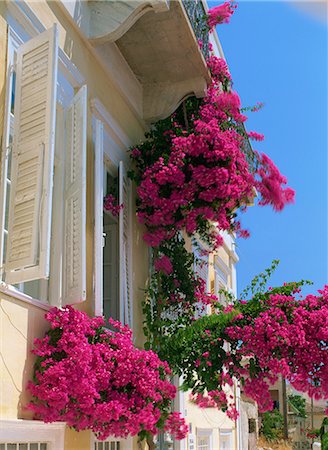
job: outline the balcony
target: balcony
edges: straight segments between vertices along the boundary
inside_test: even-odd
[[[209,30],[207,26],[206,15],[202,0],[182,0],[182,3],[188,16],[191,25],[195,35],[198,42],[201,42],[201,50],[205,59],[209,56],[209,39],[208,32]]]
[[[114,74],[119,86],[135,109],[145,121],[152,122],[166,117],[173,112],[185,98],[192,95],[204,97],[210,77],[204,57],[208,51],[208,41],[205,29],[204,10],[201,0],[138,0],[112,1],[108,0],[90,1],[79,2],[79,9],[68,11],[101,58],[110,73]],[[202,52],[198,44],[198,39],[203,41]],[[67,9],[70,2],[63,0]]]

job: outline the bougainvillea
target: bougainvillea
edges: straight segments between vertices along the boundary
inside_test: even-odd
[[[166,362],[162,362],[154,352],[138,349],[133,345],[131,331],[127,326],[123,327],[120,323],[110,320],[110,325],[115,331],[107,329],[104,321],[101,317],[90,318],[84,313],[68,307],[62,310],[54,308],[45,315],[51,327],[43,339],[36,339],[34,343],[35,347],[33,351],[37,356],[34,380],[28,386],[34,398],[28,407],[35,412],[35,417],[47,422],[64,421],[76,430],[90,429],[101,439],[106,439],[109,435],[120,437],[139,434],[141,439],[150,434],[156,434],[161,428],[167,430],[178,439],[182,439],[186,433],[186,428],[182,419],[170,411],[170,404],[176,393],[176,387],[167,379],[171,372]]]
[[[265,292],[259,292],[249,301],[237,300],[219,313],[199,319],[188,328],[182,329],[165,341],[161,349],[161,357],[166,358],[172,368],[184,377],[184,388],[192,390],[193,400],[202,407],[215,406],[227,411],[231,417],[236,412],[234,402],[226,394],[228,385],[232,385],[233,378],[239,380],[245,394],[257,402],[261,412],[271,409],[273,405],[269,391],[270,386],[282,375],[295,389],[317,399],[328,398],[328,285],[317,296],[309,295],[304,298],[296,298],[303,282],[286,284],[280,288],[269,289]]]
[[[237,5],[235,5],[232,1],[230,2],[225,2],[224,4],[211,8],[208,12],[208,16],[207,21],[208,25],[211,29],[215,27],[217,25],[223,23],[229,23],[231,15],[234,13],[234,9],[235,9]]]
[[[234,371],[229,367],[230,355],[224,346],[225,339],[229,340],[226,328],[237,314],[232,312],[206,319],[195,320],[201,310],[205,311],[206,305],[211,304],[214,308],[218,303],[217,297],[207,293],[205,281],[197,273],[196,266],[203,262],[186,249],[185,236],[189,236],[201,255],[205,248],[199,248],[199,240],[205,245],[207,253],[215,250],[224,243],[220,231],[234,232],[241,237],[247,237],[250,232],[242,229],[238,214],[245,211],[257,192],[259,205],[270,205],[278,212],[294,200],[294,191],[286,186],[287,180],[268,157],[252,150],[249,140],[262,141],[264,136],[254,131],[247,132],[245,128],[246,111],[258,111],[263,106],[261,102],[250,108],[242,108],[239,96],[232,88],[232,80],[226,61],[213,55],[208,57],[207,64],[212,77],[204,99],[189,98],[172,116],[153,125],[144,142],[131,150],[131,157],[134,163],[134,170],[129,175],[137,183],[137,214],[140,222],[145,225],[144,241],[153,249],[154,269],[144,303],[146,346],[159,352],[172,366],[176,372],[185,376],[186,386],[195,389],[195,371],[199,375],[194,400],[199,406],[214,405],[227,411],[228,416],[235,419],[237,413],[233,398],[228,392],[232,379],[242,358],[236,350]],[[228,23],[235,7],[231,1],[209,10],[207,21],[209,29],[220,23]],[[248,379],[240,370],[239,379],[243,379],[245,391],[253,389],[253,395],[263,406],[266,389],[266,378],[261,372],[256,386],[252,386],[252,378]],[[179,355],[170,343],[170,336],[181,336],[181,342],[185,343],[184,332],[193,334],[190,345],[184,350],[177,344]],[[197,329],[207,320],[214,322],[207,330]],[[192,350],[199,343],[197,357]],[[182,354],[187,358],[188,363],[184,364]],[[214,325],[216,339],[212,337]],[[194,328],[200,333],[193,335]]]
[[[282,187],[288,182],[267,156],[253,153],[255,164],[250,165],[246,153],[246,146],[250,154],[248,139],[262,140],[263,136],[253,131],[246,134],[243,124],[247,117],[242,114],[239,95],[230,88],[231,78],[225,61],[212,55],[208,60],[208,65],[212,75],[212,83],[208,88],[207,95],[202,101],[191,99],[183,111],[178,112],[170,118],[155,125],[154,129],[148,134],[148,141],[133,150],[131,155],[136,165],[136,172],[132,175],[138,186],[138,219],[148,227],[143,239],[152,247],[158,247],[182,229],[190,235],[197,233],[215,249],[217,243],[215,229],[211,224],[215,223],[218,229],[239,232],[240,225],[236,218],[236,211],[254,197],[254,187],[260,195],[259,205],[271,204],[276,211],[282,210],[285,204],[293,202],[294,190]]]
[[[104,198],[104,208],[105,210],[110,212],[114,217],[119,215],[121,209],[123,209],[124,205],[122,204],[118,204],[118,202],[114,195],[110,194]]]
[[[135,169],[128,174],[137,183],[137,214],[140,222],[145,225],[144,241],[153,248],[154,270],[144,304],[148,345],[155,349],[159,346],[162,337],[193,320],[200,304],[206,305],[217,300],[206,293],[205,283],[194,271],[197,261],[192,254],[186,250],[184,238],[185,234],[192,238],[196,236],[207,246],[207,251],[213,251],[223,244],[221,231],[234,232],[241,237],[248,237],[249,231],[242,229],[237,213],[246,211],[248,203],[258,194],[260,206],[269,204],[277,211],[281,211],[286,204],[294,202],[294,191],[286,186],[286,179],[267,156],[253,151],[248,140],[262,141],[264,136],[253,131],[247,133],[244,126],[246,119],[237,93],[232,90],[231,76],[225,60],[210,55],[207,62],[212,78],[205,99],[190,98],[170,117],[155,124],[146,136],[146,141],[130,151]],[[252,110],[258,110],[263,105],[257,104]]]

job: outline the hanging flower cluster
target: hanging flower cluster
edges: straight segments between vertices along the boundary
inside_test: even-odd
[[[143,239],[152,247],[158,247],[182,229],[190,235],[197,233],[214,248],[218,246],[217,234],[211,224],[216,223],[217,229],[240,232],[240,225],[236,219],[236,211],[254,196],[254,188],[260,195],[259,205],[271,204],[275,210],[280,211],[288,203],[292,203],[294,199],[294,191],[290,188],[285,188],[286,179],[266,155],[256,155],[257,162],[256,167],[250,167],[245,152],[248,138],[262,140],[264,136],[254,132],[246,133],[243,124],[247,118],[242,114],[239,95],[230,88],[231,77],[225,61],[212,55],[208,60],[208,65],[212,75],[212,83],[208,88],[207,95],[201,102],[192,99],[188,105],[189,111],[182,111],[159,124],[155,124],[155,129],[150,133],[148,142],[133,149],[131,156],[136,164],[136,172],[133,176],[138,185],[138,219],[148,227]],[[163,131],[163,124],[168,125]]]
[[[234,417],[236,412],[233,397],[228,394],[228,387],[233,385],[233,377],[240,381],[245,394],[257,402],[260,411],[265,411],[273,407],[269,391],[270,386],[277,380],[279,375],[287,379],[295,389],[317,399],[328,399],[328,285],[317,296],[309,295],[303,299],[297,299],[296,295],[302,282],[289,284],[256,295],[249,301],[237,301],[218,314],[201,318],[187,329],[181,329],[176,335],[169,338],[161,349],[161,357],[165,357],[174,371],[178,371],[184,378],[184,388],[192,390],[192,400],[201,407],[210,407],[215,406],[226,411],[230,417]]]
[[[114,195],[110,194],[104,198],[104,208],[105,210],[110,212],[114,217],[118,216],[121,210],[125,206],[122,204],[118,204],[118,202]]]
[[[229,23],[231,15],[234,13],[234,9],[238,6],[232,2],[234,1],[228,1],[221,5],[211,8],[208,12],[207,22],[210,29],[214,28],[216,25],[224,23]]]
[[[260,141],[265,137],[254,131],[246,132],[244,124],[247,119],[245,111],[258,111],[264,105],[259,103],[252,108],[242,108],[239,96],[232,88],[231,76],[225,60],[210,55],[207,62],[212,77],[204,99],[189,98],[170,117],[153,124],[144,142],[131,150],[131,158],[134,163],[134,169],[129,175],[137,184],[137,214],[140,222],[145,225],[144,241],[153,249],[154,269],[143,306],[147,342],[146,346],[160,352],[163,357],[168,359],[174,370],[179,372],[180,359],[174,360],[175,350],[164,351],[170,336],[180,333],[210,304],[214,306],[218,304],[218,297],[207,293],[206,282],[197,273],[196,266],[200,263],[191,252],[186,250],[184,237],[186,233],[193,241],[195,247],[199,239],[205,244],[207,251],[213,251],[224,243],[220,231],[234,232],[241,237],[248,237],[248,231],[242,229],[237,213],[246,210],[247,204],[258,192],[260,205],[271,205],[275,211],[281,211],[286,204],[294,202],[294,191],[286,186],[287,181],[268,157],[255,152],[250,148],[249,139]],[[190,363],[191,379],[195,365],[199,371],[213,375],[213,380],[206,379],[206,393],[198,392],[197,402],[215,402],[233,418],[236,414],[235,406],[230,398],[224,398],[224,384],[231,379],[226,375],[219,384],[211,369],[227,356],[223,349],[223,339],[211,347],[219,352],[212,361],[212,352],[207,348]],[[228,22],[235,7],[230,1],[209,11],[207,23],[210,29],[219,23]]]
[[[300,392],[306,392],[309,396],[317,399],[328,398],[328,285],[317,295],[308,295],[305,299],[297,300],[293,294],[288,295],[278,292],[269,292],[260,300],[256,300],[260,305],[260,311],[254,316],[250,315],[242,316],[230,327],[226,331],[230,339],[242,341],[240,347],[234,346],[236,355],[238,359],[246,358],[246,364],[242,367],[235,367],[236,372],[243,380],[245,393],[256,401],[262,410],[271,409],[272,404],[268,391],[269,385],[274,383],[280,374],[289,381],[294,388]],[[255,362],[257,370],[252,372],[252,366]],[[246,308],[251,308],[251,302]]]
[[[41,419],[45,422],[64,421],[78,431],[89,429],[93,431],[100,440],[105,439],[110,435],[118,437],[134,436],[139,433],[140,437],[158,433],[159,428],[169,430],[178,440],[186,436],[186,426],[183,419],[170,412],[170,403],[176,392],[176,388],[167,380],[171,372],[167,364],[161,361],[155,352],[137,349],[133,344],[131,331],[127,326],[123,327],[120,323],[110,320],[110,325],[116,331],[110,331],[101,317],[89,318],[86,314],[70,307],[61,310],[54,308],[45,315],[51,327],[43,339],[35,339],[35,347],[33,351],[37,356],[34,381],[30,381],[28,387],[34,398],[28,407],[35,412],[35,417]]]
[[[151,347],[157,350],[163,338],[193,320],[197,311],[217,302],[217,298],[207,293],[205,280],[195,273],[196,259],[185,248],[182,231],[191,237],[196,235],[207,245],[209,250],[215,250],[224,243],[220,231],[236,232],[239,237],[248,237],[248,231],[242,229],[236,211],[246,210],[246,204],[258,192],[260,205],[270,204],[277,212],[294,200],[294,190],[285,187],[287,181],[267,156],[258,154],[249,149],[248,139],[262,140],[263,136],[253,131],[246,133],[244,126],[246,118],[241,108],[239,96],[231,88],[231,78],[226,62],[212,55],[207,62],[212,75],[212,81],[207,91],[207,96],[202,100],[191,98],[170,117],[155,124],[147,135],[147,141],[131,150],[131,157],[135,164],[135,170],[129,173],[137,185],[137,212],[139,221],[147,227],[143,238],[154,250],[154,271],[144,305],[147,338]]]

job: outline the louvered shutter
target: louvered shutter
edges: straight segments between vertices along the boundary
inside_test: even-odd
[[[194,269],[197,275],[203,279],[205,281],[206,285],[206,290],[208,290],[208,256],[206,255],[201,255],[201,253],[196,247],[194,250],[195,260],[195,264]]]
[[[131,197],[130,181],[127,176],[123,161],[120,161],[119,168],[119,203],[124,205],[123,209],[121,209],[119,217],[119,250],[120,268],[119,277],[120,299],[120,320],[124,323],[132,327],[132,296],[131,273],[131,260],[132,256],[131,251]]]
[[[87,91],[86,86],[83,86],[76,95],[67,111],[66,124],[66,148],[65,171],[65,185],[64,202],[65,206],[64,219],[64,236],[63,269],[63,296],[62,305],[77,303],[85,300],[86,296],[86,154],[87,132]]]
[[[49,269],[52,196],[55,128],[58,41],[57,30],[55,26],[19,47],[17,54],[15,108],[15,117],[12,164],[12,179],[9,208],[8,242],[5,265],[6,283],[15,283],[49,277]]]

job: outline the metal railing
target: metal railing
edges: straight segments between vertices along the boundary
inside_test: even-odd
[[[257,154],[254,151],[247,135],[247,132],[243,123],[240,123],[238,127],[239,132],[244,138],[242,148],[243,153],[244,153],[251,173],[255,173],[258,167],[259,162]]]
[[[182,3],[189,18],[192,27],[198,42],[201,42],[200,47],[205,59],[209,56],[209,39],[208,35],[209,29],[206,18],[206,13],[203,5],[202,0],[182,0]]]

